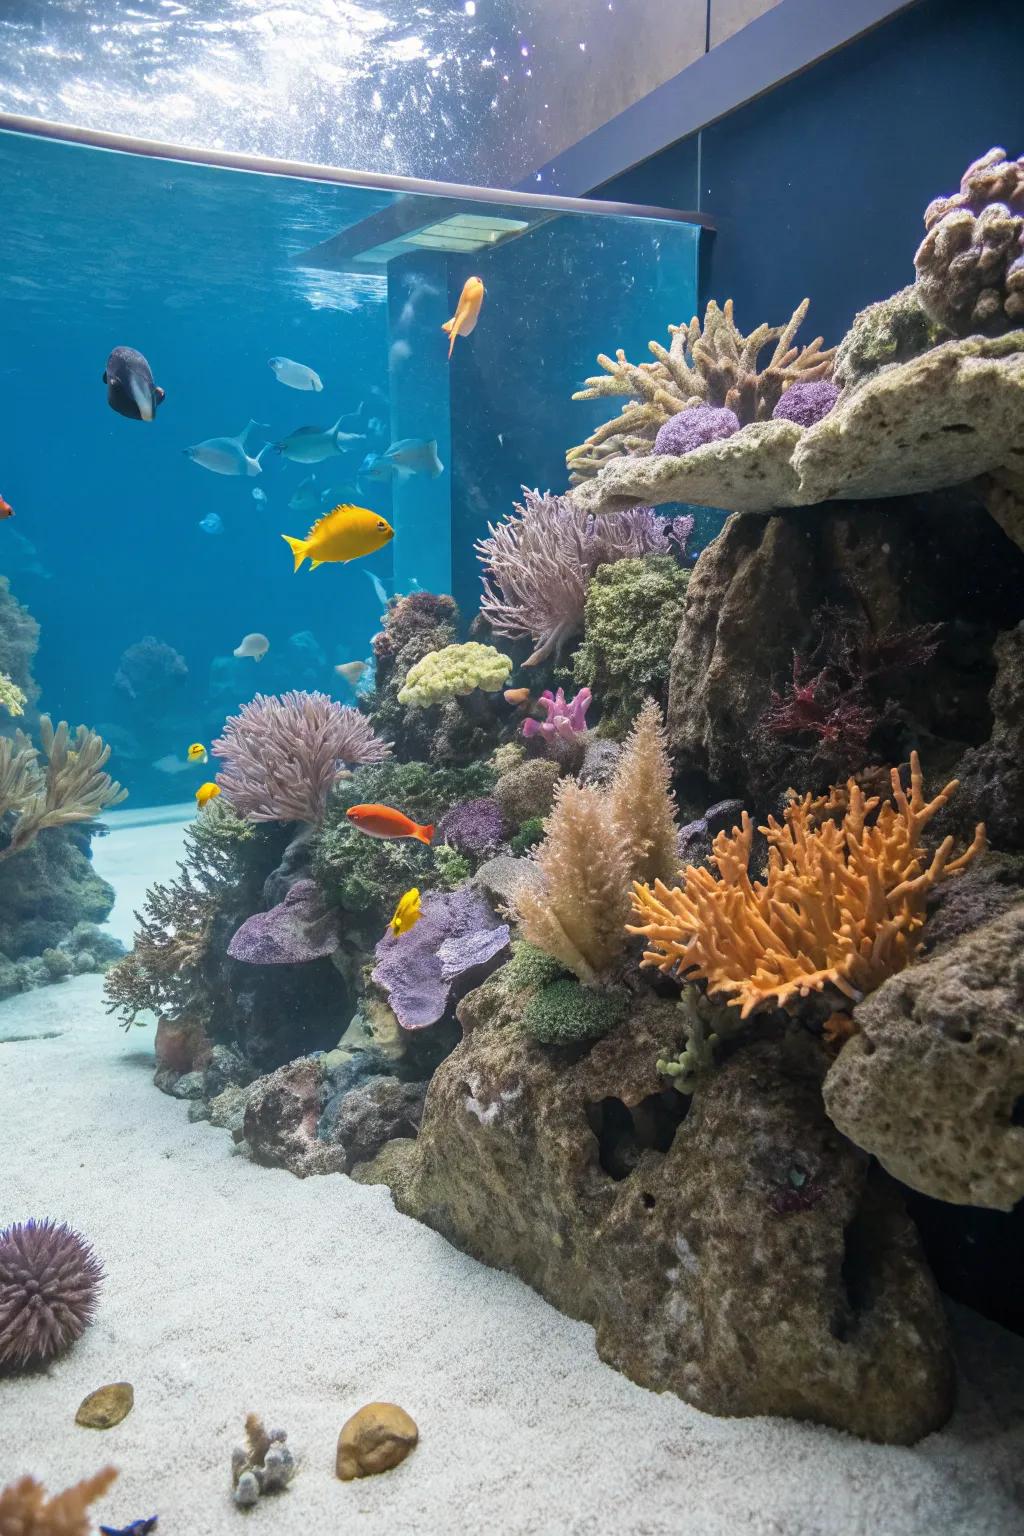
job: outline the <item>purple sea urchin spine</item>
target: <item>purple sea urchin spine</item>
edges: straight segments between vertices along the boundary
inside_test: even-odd
[[[0,1370],[22,1369],[48,1362],[65,1351],[93,1320],[103,1270],[89,1244],[66,1225],[47,1220],[15,1224],[0,1233]]]

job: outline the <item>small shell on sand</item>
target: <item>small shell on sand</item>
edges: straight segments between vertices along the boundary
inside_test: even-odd
[[[127,1381],[102,1386],[91,1393],[83,1400],[76,1414],[76,1423],[85,1427],[108,1429],[120,1423],[133,1408],[134,1400],[133,1387]]]
[[[417,1423],[400,1407],[392,1403],[374,1402],[361,1408],[345,1423],[339,1435],[336,1464],[337,1477],[345,1481],[382,1472],[398,1466],[416,1446],[418,1439]]]

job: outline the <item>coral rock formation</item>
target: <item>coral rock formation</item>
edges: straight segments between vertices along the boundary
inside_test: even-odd
[[[312,879],[298,879],[289,889],[282,902],[265,912],[256,913],[249,917],[234,934],[228,946],[228,956],[249,964],[302,964],[332,954],[339,946],[336,913],[324,910],[323,898]]]
[[[423,899],[421,920],[410,930],[400,936],[388,931],[376,946],[377,963],[371,977],[384,991],[403,1029],[420,1030],[438,1023],[445,1015],[455,994],[482,980],[500,961],[509,944],[509,927],[500,923],[483,897],[470,887],[447,893],[430,893]]]
[[[960,336],[976,333],[996,335],[1024,324],[1024,158],[1008,162],[1004,149],[994,148],[970,165],[962,177],[959,194],[935,199],[926,210],[924,220],[927,233],[915,257],[917,295],[924,311],[938,324]]]
[[[824,1081],[825,1106],[836,1126],[903,1182],[938,1200],[1009,1211],[1024,1195],[1024,972],[1019,961],[1024,943],[1024,904],[1019,903],[1001,916],[951,941],[903,975],[886,983],[854,1011],[859,1033],[845,1045]]]

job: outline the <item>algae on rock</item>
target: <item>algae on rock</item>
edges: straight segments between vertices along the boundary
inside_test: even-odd
[[[621,738],[635,715],[638,700],[651,696],[664,707],[667,703],[670,655],[682,616],[689,575],[671,556],[650,556],[598,568],[588,587],[585,607],[584,638],[573,659],[574,680],[589,687],[601,708],[600,734]]]

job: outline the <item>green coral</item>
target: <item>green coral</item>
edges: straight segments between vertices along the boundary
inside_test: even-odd
[[[931,320],[921,307],[915,285],[910,285],[887,299],[870,305],[858,313],[837,351],[834,368],[834,380],[843,389],[855,388],[880,369],[890,364],[907,362],[932,348],[949,334]]]
[[[455,804],[490,793],[495,774],[485,763],[458,769],[419,762],[387,763],[358,769],[351,780],[339,783],[332,792],[323,821],[312,843],[312,872],[328,899],[350,913],[363,918],[368,931],[375,934],[391,916],[400,896],[414,884],[424,890],[442,886],[455,875],[454,867],[445,865],[445,855],[438,861],[439,848],[430,848],[415,839],[382,839],[368,836],[352,825],[346,814],[349,808],[360,803],[379,803],[393,806],[420,823],[435,823]]]
[[[512,854],[520,856],[529,852],[544,838],[544,817],[532,817],[523,822],[519,829],[510,841],[509,847]]]
[[[657,1059],[657,1071],[672,1080],[673,1087],[683,1095],[693,1095],[702,1079],[714,1069],[716,1048],[725,1035],[734,1033],[739,1023],[734,1011],[725,1006],[714,1006],[700,990],[692,985],[685,988],[678,1005],[684,1016],[687,1037],[685,1045],[674,1059]]]
[[[564,978],[544,986],[529,999],[522,1014],[522,1028],[535,1040],[542,1044],[564,1046],[580,1044],[601,1038],[622,1022],[628,1011],[628,1001],[622,993],[584,988],[576,979]]]
[[[502,690],[514,666],[510,658],[493,647],[473,641],[446,646],[443,650],[429,652],[409,669],[404,685],[398,694],[399,704],[423,708],[470,694],[477,689],[491,693]]]
[[[27,697],[25,692],[8,676],[0,671],[0,707],[13,716],[23,715]]]
[[[473,866],[465,856],[452,846],[442,843],[433,847],[433,860],[439,888],[443,890],[453,890],[467,881],[473,874]]]
[[[619,738],[628,731],[640,700],[651,696],[664,706],[667,701],[670,658],[683,611],[689,575],[671,556],[649,556],[600,566],[589,583],[585,606],[584,639],[574,659],[574,680],[589,687],[603,712],[598,734]]]
[[[566,975],[565,969],[559,962],[529,941],[519,939],[512,942],[512,956],[500,972],[502,986],[509,995],[516,996],[545,987]]]
[[[502,772],[494,787],[493,796],[506,820],[516,826],[547,815],[551,809],[560,772],[558,764],[546,758],[534,758],[523,762]]]

